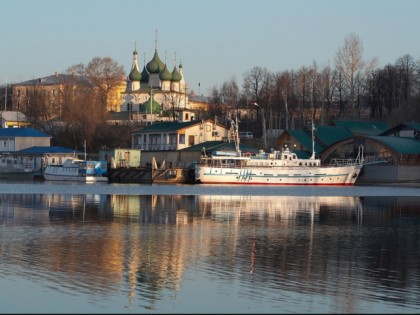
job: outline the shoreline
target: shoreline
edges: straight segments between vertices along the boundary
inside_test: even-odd
[[[363,180],[359,180],[361,181],[356,181],[355,185],[358,186],[388,186],[405,187],[416,188],[420,188],[420,180],[416,180],[408,181],[410,180],[404,181],[388,181],[390,182],[382,181],[378,181],[368,180],[370,181]]]

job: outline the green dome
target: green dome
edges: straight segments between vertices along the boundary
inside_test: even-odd
[[[162,81],[170,81],[172,79],[172,75],[168,70],[166,66],[166,63],[163,70],[160,74],[159,77]]]
[[[149,74],[146,69],[146,66],[144,66],[141,74],[141,82],[146,83],[149,81]]]
[[[141,81],[142,76],[138,70],[136,64],[132,70],[129,75],[129,79],[132,81]]]
[[[150,115],[150,108],[152,108],[152,113],[155,114],[160,114],[161,110],[161,105],[153,99],[149,99],[149,100],[145,102],[141,105],[140,112],[143,113],[149,113]]]
[[[178,70],[176,66],[174,66],[174,68],[172,72],[172,78],[171,80],[175,82],[177,82],[181,81],[182,77]]]
[[[157,50],[155,49],[154,57],[152,59],[147,65],[146,67],[148,72],[151,73],[159,73],[163,70],[165,65],[164,64],[159,57],[158,54]]]

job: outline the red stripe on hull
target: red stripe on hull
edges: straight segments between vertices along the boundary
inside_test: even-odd
[[[352,186],[355,184],[353,183],[335,183],[327,184],[329,183],[323,184],[309,184],[301,183],[303,184],[285,183],[277,183],[279,184],[273,183],[247,183],[227,182],[222,183],[218,182],[211,182],[201,183],[200,181],[200,184],[214,184],[225,185],[223,184],[232,185],[246,185],[273,186]]]

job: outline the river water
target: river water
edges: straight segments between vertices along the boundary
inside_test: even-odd
[[[420,313],[420,188],[367,186],[337,187],[297,187],[261,186],[255,187],[192,185],[90,184],[4,183],[0,184],[0,313],[382,313]]]

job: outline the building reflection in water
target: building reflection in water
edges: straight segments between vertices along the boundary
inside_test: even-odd
[[[1,273],[24,269],[28,277],[39,277],[82,292],[94,291],[99,295],[123,288],[131,302],[136,301],[151,309],[164,288],[176,296],[187,269],[206,270],[211,276],[233,281],[238,276],[246,285],[256,273],[261,284],[300,292],[325,293],[330,282],[339,283],[337,290],[354,289],[357,278],[355,270],[363,270],[373,281],[387,286],[384,276],[370,270],[387,270],[402,286],[407,285],[403,275],[415,265],[418,257],[409,253],[419,253],[419,245],[411,231],[418,226],[419,217],[415,210],[419,199],[403,197],[343,197],[313,196],[241,196],[129,195],[71,195],[24,194],[20,195],[1,195],[0,220],[4,228],[1,233],[4,258]],[[400,224],[403,220],[409,232],[397,240],[386,234],[386,228]],[[398,255],[385,255],[378,248],[397,251]],[[336,292],[344,296],[351,300],[353,295],[348,292]],[[19,242],[9,236],[19,234]],[[352,312],[351,304],[343,311]],[[374,229],[381,229],[378,235]]]

